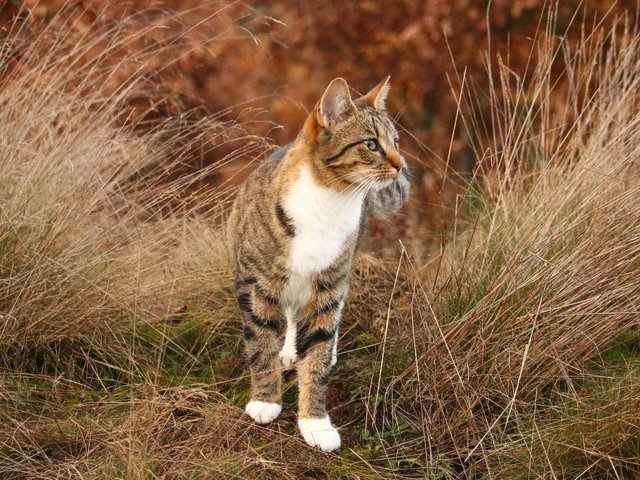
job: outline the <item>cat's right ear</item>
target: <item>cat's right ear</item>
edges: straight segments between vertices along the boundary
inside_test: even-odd
[[[324,93],[319,103],[317,110],[317,118],[319,125],[327,129],[331,129],[354,114],[357,109],[351,98],[348,85],[343,78],[339,77],[331,81]]]

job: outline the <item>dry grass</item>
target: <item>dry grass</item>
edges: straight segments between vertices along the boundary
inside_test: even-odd
[[[543,61],[522,79],[503,64],[491,98],[495,114],[490,123],[493,141],[476,143],[480,169],[487,167],[486,175],[473,180],[463,201],[470,209],[455,228],[445,252],[435,262],[433,275],[407,261],[407,283],[411,290],[415,359],[402,374],[390,380],[387,393],[398,396],[378,423],[397,424],[400,418],[423,434],[426,463],[435,462],[444,451],[462,460],[462,468],[500,472],[509,470],[509,460],[501,458],[512,433],[525,442],[533,476],[601,478],[603,468],[609,475],[638,473],[638,421],[636,388],[614,387],[609,404],[600,408],[615,417],[619,408],[622,418],[609,419],[609,442],[592,441],[601,434],[585,431],[580,414],[591,415],[589,391],[603,382],[585,372],[598,370],[592,363],[624,338],[631,349],[637,340],[640,302],[640,185],[638,181],[640,153],[639,37],[619,23],[608,35],[586,37],[573,51],[560,39],[547,34],[538,40]],[[549,81],[549,70],[560,66],[569,80],[570,91],[559,91]],[[583,408],[570,423],[566,404],[554,405],[556,395],[567,396]],[[554,435],[555,428],[545,425],[546,416],[560,416],[568,434],[562,439]],[[637,364],[625,370],[621,384],[632,383],[637,374]],[[564,439],[563,450],[575,449],[571,461],[565,463],[556,450]],[[484,127],[481,119],[467,118],[472,133]],[[405,333],[389,351],[399,350],[410,337]],[[472,103],[479,91],[469,96]]]
[[[1,62],[0,113],[0,475],[4,478],[375,478],[630,478],[640,474],[638,355],[640,240],[640,121],[640,38],[619,24],[604,38],[586,36],[573,50],[550,33],[554,19],[535,42],[546,59],[519,78],[504,64],[490,94],[494,118],[480,119],[471,114],[484,93],[468,94],[465,120],[479,159],[478,172],[460,199],[460,214],[442,251],[423,266],[403,250],[399,258],[381,261],[366,252],[358,258],[337,368],[329,395],[332,416],[343,432],[345,448],[328,456],[305,446],[295,431],[295,386],[289,376],[283,417],[268,429],[250,424],[241,410],[249,392],[228,272],[217,225],[228,192],[222,187],[185,200],[184,192],[209,173],[174,175],[189,148],[204,138],[211,148],[242,140],[241,153],[262,152],[267,146],[234,126],[178,119],[141,132],[139,119],[124,122],[131,94],[140,95],[135,71],[115,95],[92,94],[91,84],[109,69],[103,56],[88,55],[86,43],[55,31],[21,46],[9,35]],[[564,92],[548,82],[550,68],[562,68],[570,89]],[[131,40],[125,22],[109,34],[114,49]],[[25,69],[11,67],[15,52],[30,59]],[[124,64],[149,61],[145,58],[123,58]]]
[[[154,49],[124,58],[114,66],[112,54],[148,32],[129,33],[126,21],[89,40],[65,24],[45,31],[38,38],[21,41],[19,22],[5,39],[0,96],[1,147],[0,174],[2,180],[0,229],[0,300],[3,318],[1,341],[6,360],[17,359],[15,351],[36,349],[56,341],[86,340],[93,344],[99,335],[114,335],[142,315],[152,302],[176,295],[178,303],[196,294],[192,285],[203,282],[188,270],[208,239],[214,246],[208,248],[205,262],[212,258],[214,272],[205,272],[199,259],[197,274],[210,278],[225,265],[213,233],[203,233],[207,223],[190,219],[188,209],[181,208],[182,217],[168,215],[178,199],[191,206],[191,198],[180,198],[214,167],[189,175],[175,175],[189,149],[204,137],[212,150],[232,141],[244,140],[243,152],[261,153],[267,146],[260,138],[238,137],[239,127],[208,120],[190,121],[187,116],[152,126],[140,112],[132,122],[121,119],[131,112],[131,98],[140,99],[146,92],[140,85],[148,82],[147,73],[134,67],[154,58]],[[199,207],[209,207],[208,223],[215,224],[223,206],[224,188],[212,194],[201,194]],[[131,72],[118,91],[103,98],[100,87],[110,72]],[[135,132],[143,127],[147,133],[141,136]]]

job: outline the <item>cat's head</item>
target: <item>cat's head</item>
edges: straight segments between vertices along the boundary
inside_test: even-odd
[[[305,123],[304,132],[305,140],[311,149],[311,161],[318,177],[324,185],[340,191],[350,188],[362,190],[383,188],[399,177],[407,166],[399,151],[398,134],[393,121],[387,114],[385,104],[390,85],[389,76],[369,92],[356,100],[352,100],[347,83],[341,78],[336,78],[330,83]]]

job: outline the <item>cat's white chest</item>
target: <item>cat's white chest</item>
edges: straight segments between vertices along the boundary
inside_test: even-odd
[[[291,247],[289,267],[292,273],[302,276],[309,276],[328,268],[342,252],[348,238],[359,227],[364,193],[354,195],[354,192],[338,192],[332,189],[320,186],[313,180],[309,167],[301,167],[300,175],[283,201],[284,210],[291,219],[296,231]]]

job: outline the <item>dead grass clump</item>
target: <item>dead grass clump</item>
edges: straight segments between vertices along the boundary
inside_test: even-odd
[[[13,422],[1,424],[0,432],[6,440],[1,445],[0,474],[5,478],[153,478],[274,478],[293,479],[309,476],[320,478],[379,478],[379,474],[357,458],[330,456],[308,447],[295,432],[296,419],[293,412],[287,412],[276,429],[254,425],[241,409],[229,405],[228,401],[209,385],[194,384],[184,387],[160,388],[152,383],[132,384],[97,401],[80,395],[83,390],[62,380],[57,386],[60,394],[75,392],[75,403],[65,402],[63,410],[56,415],[50,413],[56,406],[44,400],[22,399],[25,412],[40,408],[45,414],[37,417],[16,415]],[[392,473],[389,478],[399,478]]]
[[[491,443],[496,446],[501,445],[501,451],[486,453],[488,467],[496,478],[522,478],[526,476],[566,478],[615,478],[616,473],[620,478],[636,478],[640,469],[640,440],[637,435],[640,430],[640,388],[638,382],[638,363],[617,370],[607,369],[580,379],[575,379],[572,388],[565,388],[557,392],[548,406],[541,406],[535,414],[516,418],[517,429],[503,438],[496,437]]]
[[[138,29],[132,33],[127,18],[90,38],[73,28],[73,20],[65,17],[59,30],[54,22],[34,38],[24,38],[25,23],[18,19],[5,33],[0,61],[3,67],[0,78],[0,298],[0,347],[3,364],[36,369],[61,362],[61,357],[92,360],[86,350],[94,348],[103,363],[120,363],[129,357],[131,326],[146,319],[153,304],[178,304],[219,293],[217,277],[224,282],[224,253],[215,233],[202,233],[215,224],[226,200],[224,187],[214,192],[202,190],[196,202],[198,182],[235,155],[262,152],[267,146],[261,139],[243,135],[241,127],[205,119],[193,122],[187,116],[138,131],[145,114],[123,121],[132,99],[143,96],[147,72],[135,66],[151,60],[155,52],[151,46],[138,55],[123,56],[115,66],[113,57],[146,33]],[[219,163],[192,173],[175,174],[195,145],[212,149],[231,143],[242,145],[231,155],[222,157]],[[115,91],[105,96],[102,87],[108,72],[130,72]],[[188,217],[196,206],[208,214],[208,223]],[[183,199],[180,218],[168,217],[178,198]],[[197,269],[190,260],[196,250],[201,254]],[[202,243],[201,237],[212,241],[205,253]]]

